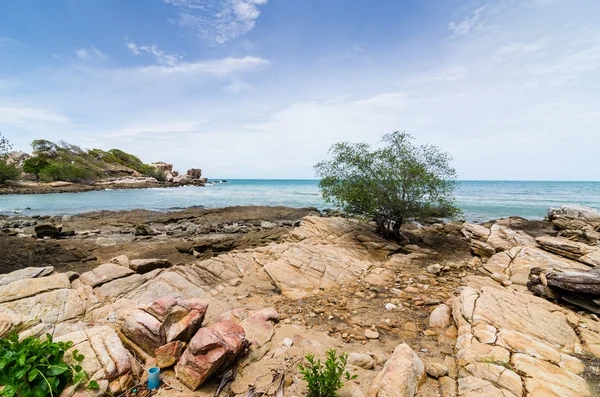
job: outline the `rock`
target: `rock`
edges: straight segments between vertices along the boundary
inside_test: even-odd
[[[37,238],[43,238],[45,237],[56,238],[60,236],[62,230],[62,226],[56,226],[49,224],[42,224],[35,226],[34,231]]]
[[[68,276],[64,274],[56,274],[45,277],[37,278],[25,278],[18,280],[6,285],[0,286],[0,303],[15,301],[28,297],[40,295],[46,292],[61,289],[70,288],[70,282]]]
[[[375,366],[375,362],[371,356],[367,354],[361,353],[348,353],[347,363],[349,364],[369,370],[372,370]]]
[[[282,342],[282,345],[289,348],[290,347],[293,345],[294,341],[292,339],[288,338],[284,338]]]
[[[120,265],[125,267],[129,267],[129,262],[130,264],[129,258],[125,255],[121,255],[111,259],[109,262],[112,263]]]
[[[88,373],[91,379],[97,380],[101,388],[115,395],[125,392],[133,383],[135,367],[135,360],[124,347],[115,331],[108,326],[101,326],[66,334],[56,337],[54,341],[72,341],[73,345],[65,355],[65,360],[68,364],[75,365],[80,364],[73,361],[71,351],[76,350],[85,357],[81,365]],[[60,396],[68,397],[77,393],[71,385]]]
[[[176,373],[179,380],[190,389],[195,390],[206,381],[209,376],[234,361],[244,351],[247,344],[245,338],[244,329],[231,321],[226,320],[217,323],[209,327],[201,328],[191,340],[188,347],[181,357],[175,368]]]
[[[430,316],[429,323],[429,328],[447,328],[450,324],[451,316],[451,312],[449,307],[445,304],[441,304],[434,309]]]
[[[423,363],[407,344],[404,343],[396,347],[393,354],[385,364],[382,370],[372,382],[368,393],[368,397],[414,397],[420,384],[425,380],[425,371]]]
[[[391,303],[386,303],[384,306],[385,309],[389,311],[394,310],[398,309],[397,308],[397,306],[395,304]]]
[[[260,227],[264,229],[271,229],[277,227],[277,225],[271,222],[267,221],[261,221]]]
[[[440,264],[435,264],[427,266],[427,272],[431,274],[437,275],[440,274],[443,268]]]
[[[122,333],[149,355],[153,355],[156,349],[174,340],[188,341],[201,325],[208,306],[207,302],[197,299],[177,299],[167,296],[149,304],[117,313]]]
[[[4,160],[8,165],[14,165],[18,167],[18,168],[22,168],[24,163],[27,159],[31,157],[30,155],[24,152],[14,151],[13,151],[6,154]]]
[[[137,273],[143,274],[159,268],[167,268],[173,266],[168,260],[162,259],[135,259],[130,261],[129,268]]]
[[[425,366],[425,370],[427,374],[437,379],[441,377],[446,376],[448,373],[448,369],[445,365],[438,363],[426,363]]]
[[[134,274],[134,272],[128,268],[112,263],[106,263],[99,266],[91,271],[83,273],[79,278],[81,282],[92,287],[97,287],[110,281],[128,276]]]
[[[20,280],[34,278],[38,278],[46,276],[52,274],[54,270],[54,266],[48,266],[44,267],[29,267],[22,269],[6,274],[0,276],[0,287],[11,283]]]
[[[155,234],[153,230],[147,225],[143,224],[139,224],[135,227],[134,234],[136,236],[151,236]]]
[[[457,397],[457,382],[449,376],[444,376],[438,379],[440,389],[441,397]]]
[[[573,241],[559,237],[542,236],[537,238],[536,237],[536,242],[542,246],[542,248],[548,251],[559,255],[569,259],[577,260],[581,257],[595,250],[586,244]]]
[[[167,368],[173,366],[178,361],[186,347],[186,343],[181,341],[174,341],[162,346],[155,350],[155,356],[158,368]]]
[[[562,218],[582,219],[590,223],[595,222],[600,222],[600,211],[589,207],[572,205],[564,205],[557,208],[550,208],[548,211],[548,219],[552,221]]]
[[[384,287],[386,286],[393,285],[395,280],[395,272],[389,269],[384,268],[380,267],[375,267],[371,269],[370,268],[368,274],[364,277],[363,281],[371,285]]]
[[[366,329],[364,332],[365,337],[368,339],[378,339],[379,337],[379,333],[375,331],[370,329]]]

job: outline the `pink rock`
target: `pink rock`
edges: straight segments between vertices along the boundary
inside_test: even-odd
[[[207,303],[198,299],[183,300],[170,297],[164,297],[147,305],[119,313],[121,327],[123,334],[148,354],[153,355],[156,349],[170,342],[177,340],[187,342],[198,330],[201,326],[208,307]]]
[[[247,342],[245,338],[245,333],[243,328],[231,321],[226,320],[217,323],[209,327],[201,328],[191,340],[188,349],[184,352],[175,368],[177,376],[181,382],[192,390],[196,390],[209,377],[221,368],[228,365],[246,350]]]
[[[178,361],[186,347],[186,343],[179,341],[174,341],[162,346],[155,350],[155,355],[158,368],[167,368],[172,366]]]

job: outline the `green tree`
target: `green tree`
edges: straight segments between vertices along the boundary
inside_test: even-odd
[[[0,133],[0,157],[4,157],[11,149],[12,151],[12,146],[8,140]]]
[[[27,173],[34,174],[39,181],[40,178],[40,173],[51,164],[43,157],[40,156],[30,157],[30,158],[26,159],[23,165],[23,171]]]
[[[9,151],[12,150],[12,146],[8,140],[0,133],[0,185],[8,181],[17,179],[20,173],[16,166],[12,164],[8,164],[6,161],[6,157]]]
[[[340,142],[333,145],[329,152],[332,156],[331,160],[322,161],[315,165],[316,175],[321,178],[319,185],[324,199],[350,215],[376,220],[377,232],[387,237],[398,238],[401,225],[410,220],[421,220],[435,216],[450,217],[457,215],[459,211],[455,204],[453,193],[455,188],[456,170],[450,166],[451,156],[434,146],[428,145],[415,146],[411,135],[397,131],[383,136],[381,147],[373,149],[367,143],[356,143]]]

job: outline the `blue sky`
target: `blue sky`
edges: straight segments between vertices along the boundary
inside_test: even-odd
[[[78,1],[8,0],[0,1],[0,130],[19,149],[27,151],[32,139],[62,140],[88,148],[123,148],[147,161],[168,161],[180,170],[198,166],[208,178],[314,178],[312,165],[327,156],[328,147],[339,140],[376,142],[383,134],[397,130],[408,131],[421,143],[432,143],[451,153],[461,179],[571,180],[600,180],[600,168],[592,165],[600,149],[600,3],[595,0],[395,0],[127,0]]]

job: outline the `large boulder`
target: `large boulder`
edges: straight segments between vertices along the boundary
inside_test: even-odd
[[[244,329],[240,326],[229,320],[225,320],[217,323],[209,327],[201,328],[191,340],[188,347],[183,354],[175,368],[176,374],[180,381],[190,389],[195,390],[201,385],[214,373],[220,369],[225,367],[231,363],[245,351],[247,345]]]
[[[149,355],[153,356],[158,348],[172,341],[187,341],[194,335],[201,325],[208,307],[205,301],[198,299],[178,299],[168,296],[149,304],[122,311],[118,315],[123,335]]]
[[[65,355],[65,361],[72,365],[80,365],[73,361],[71,351],[76,350],[85,357],[81,364],[92,379],[97,381],[101,389],[107,391],[113,395],[117,395],[126,391],[133,383],[134,375],[137,371],[135,360],[123,345],[116,332],[108,326],[101,326],[62,335],[54,340],[59,341],[72,341],[73,345]],[[69,397],[75,394],[85,396],[86,392],[82,393],[71,386],[64,390],[61,397]]]
[[[368,393],[368,397],[414,397],[417,392],[419,386],[426,378],[424,365],[421,360],[407,344],[404,343],[396,347],[392,355],[384,365],[382,370],[373,381]]]

